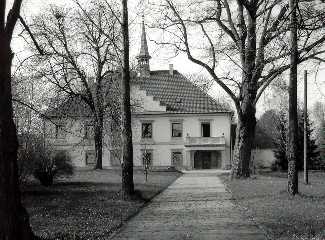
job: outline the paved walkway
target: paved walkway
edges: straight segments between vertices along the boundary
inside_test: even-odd
[[[233,240],[265,240],[266,238],[260,229],[251,222],[243,217],[239,211],[230,200],[231,194],[226,191],[225,187],[218,176],[221,171],[213,171],[198,171],[187,172],[179,178],[164,191],[155,198],[137,215],[128,222],[112,238],[116,240],[128,239],[141,240],[184,240],[191,239],[204,240],[208,239]]]

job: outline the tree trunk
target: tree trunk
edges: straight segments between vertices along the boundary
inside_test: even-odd
[[[100,118],[96,120],[94,128],[94,132],[95,148],[95,160],[96,162],[94,170],[95,169],[103,169],[102,164],[103,140],[103,119],[102,117],[98,117]]]
[[[250,170],[251,152],[253,145],[255,134],[256,119],[255,116],[255,107],[252,100],[247,101],[249,102],[244,102],[241,106],[242,110],[242,114],[238,114],[238,122],[236,132],[236,137],[233,157],[233,161],[232,172],[231,176],[237,178],[246,178],[250,177]]]
[[[257,91],[257,84],[258,74],[254,74],[256,71],[255,67],[256,53],[256,11],[252,11],[247,15],[248,22],[247,29],[247,47],[248,51],[246,51],[241,63],[243,67],[242,76],[243,81],[242,82],[241,96],[242,100],[239,107],[237,105],[238,119],[238,123],[236,132],[236,136],[233,160],[233,164],[231,177],[240,178],[246,178],[250,177],[250,172],[251,152],[255,136],[255,132],[256,120],[255,115],[256,111],[255,102]]]
[[[35,239],[29,224],[29,218],[27,212],[21,203],[21,196],[19,188],[18,179],[17,154],[18,143],[15,125],[13,119],[12,97],[11,90],[11,67],[13,55],[10,48],[10,44],[4,32],[0,32],[0,37],[0,99],[0,178],[0,240],[24,240]]]
[[[128,20],[128,13],[127,0],[122,0],[123,14],[122,33],[123,31],[123,63],[122,86],[122,105],[123,109],[122,114],[122,173],[122,197],[125,199],[130,199],[134,192],[133,171],[133,151],[132,138],[131,119],[130,96],[130,80],[129,57],[129,43]]]
[[[298,129],[297,106],[297,71],[298,59],[297,36],[297,25],[296,8],[298,4],[296,0],[290,0],[289,3],[290,13],[291,11],[290,20],[291,27],[290,38],[291,49],[290,56],[291,65],[290,70],[289,93],[289,121],[288,130],[289,128],[288,137],[288,192],[290,195],[294,195],[298,193],[298,183],[297,160],[297,151]]]

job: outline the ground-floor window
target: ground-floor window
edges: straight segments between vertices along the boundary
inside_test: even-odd
[[[171,154],[171,158],[172,166],[176,167],[177,168],[181,167],[183,164],[183,156],[182,151],[173,150]]]
[[[95,163],[95,151],[93,150],[87,150],[86,153],[86,165],[94,165]]]
[[[121,149],[113,149],[115,150],[110,150],[110,158],[111,166],[121,166],[121,162],[122,154]]]
[[[110,150],[110,154],[111,166],[113,167],[117,167],[121,166],[122,153],[121,149],[112,149],[114,150]]]
[[[145,149],[146,150],[142,150],[142,164],[145,168],[146,166],[149,167],[153,165],[153,150]]]

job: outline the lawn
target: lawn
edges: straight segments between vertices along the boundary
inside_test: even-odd
[[[290,197],[286,191],[287,182],[286,173],[263,173],[263,175],[258,175],[254,178],[246,180],[236,180],[230,181],[227,175],[222,176],[227,187],[232,193],[234,200],[249,218],[253,219],[257,223],[267,232],[271,239],[315,239],[325,239],[325,172],[314,172],[310,174],[310,185],[303,184],[303,174],[299,174],[299,190],[300,194],[294,197]]]
[[[121,182],[120,171],[108,170],[84,170],[82,171],[76,171],[73,177],[56,181],[54,185],[50,187],[44,187],[36,183],[29,184],[23,187],[22,191],[23,203],[26,207],[29,213],[32,227],[35,233],[43,238],[52,239],[103,239],[120,226],[129,218],[138,212],[143,205],[153,197],[164,189],[181,175],[177,172],[149,172],[148,182],[145,182],[143,171],[135,171],[134,175],[135,187],[139,197],[137,200],[129,201],[123,201],[120,194]]]

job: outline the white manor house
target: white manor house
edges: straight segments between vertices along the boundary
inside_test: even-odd
[[[152,168],[167,168],[174,167],[178,169],[204,169],[227,168],[231,165],[231,127],[233,112],[223,106],[177,71],[170,65],[168,70],[150,71],[149,56],[144,23],[142,29],[140,52],[138,56],[138,75],[131,79],[131,98],[141,99],[142,111],[133,111],[132,116],[132,124],[134,163],[135,168],[143,166],[143,160],[144,154],[149,160]],[[81,112],[75,111],[72,118],[67,113],[64,117],[60,116],[59,111],[52,111],[47,115],[52,119],[46,123],[48,131],[47,138],[54,144],[56,149],[65,151],[71,156],[73,164],[77,167],[93,166],[95,162],[95,146],[92,134],[92,126],[87,123],[84,118],[86,109],[77,108]],[[120,146],[114,143],[113,127],[108,127],[111,131],[105,131],[103,142],[103,168],[116,168],[120,166]],[[73,102],[64,104],[73,106]]]

